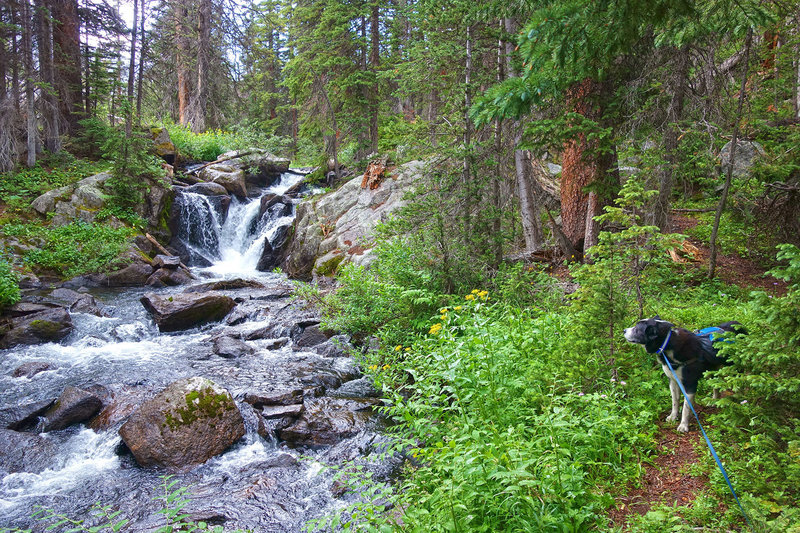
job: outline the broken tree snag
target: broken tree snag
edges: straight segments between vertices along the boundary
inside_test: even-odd
[[[374,160],[369,163],[362,180],[361,186],[362,190],[368,187],[371,190],[378,188],[383,177],[385,177],[385,172],[387,169],[388,157],[383,157]]]

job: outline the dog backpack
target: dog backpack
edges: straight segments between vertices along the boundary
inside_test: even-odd
[[[726,339],[722,336],[727,332],[725,330],[719,327],[713,326],[696,330],[695,332],[701,344],[703,351],[710,356],[709,362],[716,362],[718,349],[714,347],[714,344],[718,342],[732,343],[733,339]]]

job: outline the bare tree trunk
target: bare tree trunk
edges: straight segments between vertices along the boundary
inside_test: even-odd
[[[370,110],[370,123],[369,127],[370,149],[372,153],[378,153],[378,140],[379,90],[377,73],[380,66],[380,55],[379,51],[380,41],[380,19],[379,6],[377,0],[374,0],[372,7],[370,20],[371,30],[370,64],[374,81],[369,100]]]
[[[61,122],[57,99],[54,90],[54,69],[52,51],[52,21],[50,12],[45,3],[40,0],[37,2],[35,18],[38,36],[38,52],[40,77],[42,82],[41,93],[39,100],[41,108],[41,114],[43,126],[43,139],[45,149],[52,153],[61,151],[60,126]]]
[[[175,39],[177,79],[178,113],[178,123],[184,127],[187,123],[187,109],[189,102],[189,73],[186,64],[188,57],[188,40],[185,27],[188,14],[188,10],[185,5],[178,5],[175,9]]]
[[[36,75],[34,67],[32,27],[32,15],[31,11],[30,0],[22,0],[22,42],[25,76],[25,82],[27,125],[27,159],[26,163],[28,167],[33,167],[36,163],[37,125],[35,106],[35,99],[34,86],[36,82]]]
[[[77,0],[50,0],[52,17],[55,22],[53,30],[53,50],[55,69],[55,80],[58,91],[61,114],[65,122],[67,134],[74,135],[79,128],[78,122],[81,118],[83,109],[82,80],[82,68],[80,48],[80,20]]]
[[[135,83],[136,52],[137,36],[138,8],[138,1],[134,0],[133,21],[131,31],[131,41],[127,88],[127,100],[128,104],[126,112],[126,135],[130,136],[132,131],[133,113],[133,103]]]
[[[21,111],[20,105],[21,93],[19,72],[20,68],[20,61],[12,61],[12,99],[15,113],[18,117]],[[21,43],[16,30],[12,30],[12,55],[15,59],[20,57],[20,49]],[[19,19],[19,15],[15,9],[10,9],[12,25],[16,28],[20,25]]]
[[[674,86],[671,101],[667,110],[667,125],[663,140],[666,163],[659,169],[659,193],[653,209],[653,224],[659,227],[662,231],[668,232],[670,223],[670,198],[673,190],[674,176],[679,157],[679,133],[678,122],[682,119],[684,103],[688,79],[689,55],[689,45],[685,45],[677,51],[675,67],[673,77]]]
[[[138,118],[138,123],[141,124],[141,111],[142,99],[143,81],[144,61],[147,51],[147,43],[145,31],[145,15],[146,11],[145,0],[141,0],[140,35],[141,33],[141,45],[138,69],[137,91],[136,102],[136,114]]]
[[[721,216],[724,209],[732,180],[733,170],[737,148],[739,129],[743,113],[743,106],[746,93],[746,85],[749,69],[749,60],[753,36],[752,28],[748,28],[747,34],[744,47],[744,63],[736,116],[732,136],[730,155],[730,160],[726,172],[726,178],[722,194],[716,212],[710,239],[710,252],[708,278],[713,279],[715,275],[717,252],[717,246],[716,242]]]
[[[16,164],[18,155],[15,123],[18,117],[13,100],[13,90],[10,97],[6,84],[9,66],[13,73],[16,68],[17,56],[13,54],[16,44],[16,27],[11,25],[0,25],[0,173],[12,170]],[[0,7],[0,22],[14,21],[14,12],[11,6]],[[6,48],[6,42],[10,47],[8,51]],[[6,19],[6,9],[8,14]]]
[[[464,114],[465,124],[463,138],[464,150],[462,180],[463,191],[464,195],[463,218],[463,239],[466,246],[470,242],[471,223],[471,201],[472,192],[471,161],[472,123],[468,113],[471,106],[471,98],[470,87],[472,72],[472,28],[469,24],[466,29],[466,54],[464,78],[465,82],[464,93],[465,105]]]
[[[541,206],[534,193],[530,183],[530,176],[532,156],[528,150],[515,149],[514,154],[516,183],[520,207],[520,213],[523,237],[525,244],[525,252],[532,252],[541,249],[543,244],[543,234],[540,216]],[[514,44],[506,40],[505,45],[506,75],[511,76],[516,75],[512,62],[512,56],[514,49]],[[512,125],[514,144],[515,148],[522,143],[522,127],[518,121],[514,121]],[[506,32],[511,35],[515,34],[517,29],[514,20],[509,17],[502,21]]]
[[[198,32],[197,73],[195,91],[190,104],[189,119],[193,131],[197,133],[204,131],[207,127],[208,81],[209,59],[211,43],[211,0],[201,0],[200,4],[198,24]]]

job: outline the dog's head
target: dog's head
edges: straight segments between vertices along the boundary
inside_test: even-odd
[[[655,352],[663,341],[669,330],[675,325],[661,319],[658,315],[653,318],[640,320],[633,326],[624,330],[624,336],[627,341],[632,343],[644,345],[648,352]]]

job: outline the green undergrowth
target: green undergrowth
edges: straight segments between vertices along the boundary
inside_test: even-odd
[[[129,246],[129,242],[135,233],[133,229],[126,227],[115,228],[104,224],[80,222],[74,222],[68,225],[52,227],[38,223],[23,223],[5,224],[0,231],[5,238],[12,238],[22,243],[23,248],[21,254],[24,262],[32,269],[49,271],[65,278],[93,272],[101,272],[107,270]]]
[[[277,155],[283,154],[286,150],[287,140],[250,129],[242,128],[236,131],[210,130],[200,133],[192,132],[190,128],[168,123],[164,125],[169,133],[171,140],[182,157],[189,160],[210,161],[216,160],[222,153],[233,150],[242,150],[250,148],[258,148],[265,149]]]
[[[357,335],[378,337],[380,348],[364,355],[361,364],[385,399],[384,412],[396,444],[392,450],[407,457],[402,475],[394,483],[378,482],[345,467],[341,478],[360,499],[327,518],[309,523],[308,530],[423,531],[619,531],[623,524],[609,525],[608,515],[618,499],[641,482],[643,471],[657,452],[656,433],[671,404],[667,381],[654,357],[624,340],[623,329],[642,317],[658,315],[682,328],[695,329],[735,319],[751,331],[723,349],[734,364],[700,382],[697,403],[717,406],[701,416],[757,531],[800,531],[800,439],[798,418],[800,391],[800,250],[788,244],[780,249],[776,274],[790,282],[787,296],[777,297],[707,280],[693,267],[673,263],[667,252],[682,236],[664,235],[640,219],[641,207],[654,195],[631,178],[601,219],[620,229],[600,234],[599,244],[589,251],[591,262],[569,268],[579,290],[567,296],[545,272],[519,266],[501,269],[480,288],[445,295],[437,283],[438,271],[417,261],[414,238],[377,249],[377,263],[368,271],[349,266],[340,271],[341,289],[320,299],[325,323]],[[686,474],[706,474],[710,480],[706,491],[684,507],[657,505],[645,517],[631,516],[628,521],[632,531],[745,531],[745,523],[709,453],[703,447],[698,465],[686,465]],[[716,402],[710,398],[714,385],[727,392]]]
[[[21,296],[18,284],[18,277],[8,262],[0,256],[0,311],[9,306],[13,305],[19,301]]]

